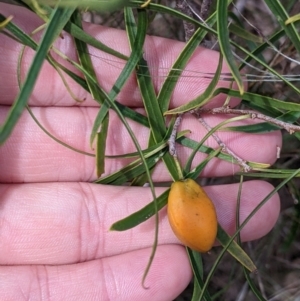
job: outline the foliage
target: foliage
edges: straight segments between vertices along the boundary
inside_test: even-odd
[[[209,131],[202,141],[193,141],[186,136],[187,131],[177,133],[176,142],[193,150],[193,154],[186,164],[183,174],[185,178],[196,179],[210,159],[216,157],[239,165],[238,160],[220,149],[214,150],[205,145],[206,139],[218,130],[224,130],[260,133],[278,130],[278,126],[271,125],[270,119],[277,119],[296,127],[288,136],[289,143],[299,145],[300,134],[297,130],[300,109],[299,100],[299,75],[281,73],[279,57],[289,65],[299,65],[300,46],[299,29],[299,15],[289,13],[296,1],[286,1],[285,6],[278,0],[263,0],[276,21],[271,33],[266,36],[255,26],[242,17],[235,5],[229,1],[217,0],[205,22],[190,17],[167,5],[151,2],[146,5],[141,1],[117,1],[116,6],[107,8],[122,10],[131,51],[129,58],[103,44],[83,31],[80,14],[78,7],[98,9],[102,12],[107,9],[100,0],[97,5],[92,1],[71,2],[66,0],[52,1],[45,0],[34,4],[19,1],[19,4],[31,9],[45,21],[46,26],[42,38],[38,44],[28,35],[15,25],[14,20],[8,20],[0,14],[0,28],[26,46],[35,50],[36,54],[24,82],[7,118],[0,128],[0,144],[4,143],[12,131],[27,103],[44,60],[46,60],[61,73],[62,78],[69,76],[90,93],[100,106],[90,137],[90,145],[97,145],[96,162],[99,179],[95,183],[117,185],[143,185],[149,182],[153,196],[153,202],[112,225],[111,230],[123,231],[136,226],[153,216],[156,216],[156,229],[153,247],[153,256],[159,239],[158,232],[158,211],[167,204],[168,191],[156,197],[151,174],[158,162],[162,161],[175,182],[181,177],[176,160],[168,151],[168,141],[171,135],[174,123],[174,118],[167,124],[167,116],[199,109],[213,97],[220,93],[243,98],[241,109],[255,110],[267,117],[261,123],[246,127],[225,127],[226,122]],[[285,148],[286,162],[280,161],[272,170],[257,162],[247,162],[254,172],[247,173],[240,171],[240,179],[247,177],[277,178],[276,187],[257,207],[241,225],[237,224],[237,231],[231,238],[219,225],[217,237],[222,247],[208,274],[204,275],[201,258],[199,254],[187,249],[195,276],[193,300],[213,300],[215,292],[209,292],[207,288],[223,257],[228,252],[245,269],[246,281],[258,300],[265,300],[264,295],[249,272],[255,271],[255,257],[251,259],[239,243],[234,240],[249,220],[272,195],[286,185],[299,200],[299,196],[294,179],[300,176],[300,171],[295,169],[289,163],[291,150]],[[143,48],[147,32],[156,13],[194,24],[196,29],[168,73],[158,93],[154,89],[151,67],[143,57]],[[168,111],[171,96],[179,79],[183,77],[186,64],[207,35],[214,41],[218,41],[221,53],[218,68],[215,74],[194,74],[195,77],[203,76],[212,79],[205,92],[183,106]],[[109,110],[115,111],[129,133],[136,148],[136,153],[123,154],[123,158],[133,158],[131,163],[110,175],[101,177],[105,169],[105,149],[109,123]],[[109,93],[105,92],[98,80],[87,49],[88,44],[124,61],[120,74]],[[74,37],[78,54],[79,63],[71,62],[84,76],[83,78],[59,64],[51,55],[53,42],[61,33],[63,29]],[[118,95],[125,85],[128,79],[134,73],[136,77],[146,113],[144,116],[118,102]],[[149,142],[146,150],[141,148],[127,120],[129,119],[149,128]],[[295,216],[295,223],[290,227],[286,244],[291,244],[297,234],[299,222],[299,205],[291,214]],[[207,159],[190,171],[191,162],[197,151],[207,154]],[[238,89],[219,89],[216,85],[220,77],[237,84]],[[224,59],[230,68],[232,74],[222,74],[221,68]],[[285,93],[275,93],[276,89],[274,85],[279,83]],[[271,96],[264,93],[266,86],[272,91]],[[244,86],[247,81],[251,91],[246,93]],[[40,127],[51,136],[45,128],[39,123]],[[243,118],[252,118],[245,113]],[[151,266],[150,261],[145,274]]]

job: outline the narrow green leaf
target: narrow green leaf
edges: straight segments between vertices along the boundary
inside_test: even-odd
[[[267,301],[267,299],[265,299],[260,291],[256,286],[253,280],[250,276],[249,270],[248,272],[245,268],[246,267],[243,267],[244,271],[244,274],[248,284],[250,287],[254,295],[256,296],[257,300],[262,301]]]
[[[246,40],[261,44],[263,43],[263,38],[260,36],[255,35],[247,30],[233,23],[230,23],[229,26],[229,31],[237,36],[238,36]]]
[[[251,98],[251,101],[244,99],[242,101],[242,105],[244,105],[251,109],[252,109],[266,115],[271,117],[276,118],[282,115],[282,112],[283,110],[273,107],[272,107],[267,103],[263,101],[262,102],[258,96],[257,100],[253,98]]]
[[[4,30],[3,29],[9,24],[7,23],[10,23],[13,18],[14,17],[10,16],[4,19],[5,20],[0,21],[0,32]]]
[[[131,181],[135,178],[145,174],[146,170],[140,159],[139,159],[135,161],[134,161],[118,171],[111,174],[96,181],[94,183],[103,184],[118,185],[122,185]],[[160,153],[153,155],[150,157],[145,157],[145,160],[147,164],[147,167],[150,169],[156,165],[159,160],[160,160],[164,153],[165,152],[160,152]]]
[[[180,53],[170,70],[160,90],[158,95],[157,100],[160,105],[162,112],[164,112],[168,110],[171,97],[175,87],[186,65],[194,52],[198,47],[201,42],[207,33],[208,32],[201,27],[199,27],[195,32],[191,38],[186,44],[184,48]],[[214,24],[216,19],[214,13],[206,22],[207,24],[212,25]]]
[[[237,126],[225,127],[221,130],[226,131],[231,131],[247,133],[251,133],[255,134],[262,133],[267,133],[272,132],[275,130],[279,130],[280,128],[274,125],[266,123],[267,122],[261,122],[261,123],[243,126]]]
[[[230,254],[244,266],[251,272],[253,272],[257,270],[256,266],[254,264],[250,258],[236,242],[231,239],[231,238],[226,232],[219,224],[218,227],[217,239],[223,247],[227,247],[229,242],[230,244],[227,250]]]
[[[147,115],[150,128],[156,143],[160,142],[165,136],[167,131],[164,118],[157,99],[152,81],[150,75],[147,63],[142,57],[139,62],[138,72],[137,77],[138,83],[142,97],[142,98]]]
[[[255,49],[254,48],[251,52],[251,55],[248,54],[243,60],[239,67],[240,70],[245,67],[246,63],[248,63],[252,60],[254,60],[262,54],[264,50],[270,46],[270,44],[274,44],[277,41],[285,34],[284,30],[281,30],[277,32],[270,37],[269,37],[267,41],[266,41]],[[261,59],[260,57],[260,61],[264,61]]]
[[[146,34],[146,30],[147,26],[144,24],[144,20],[139,19],[140,24],[141,24],[138,28],[137,33],[132,50],[131,54],[129,58],[117,80],[108,95],[109,99],[113,102],[119,93],[126,82],[134,70],[143,54],[143,46]],[[96,118],[93,126],[92,131],[90,138],[90,143],[92,144],[97,132],[99,127],[101,124],[103,119],[111,106],[110,104],[106,103],[106,106],[102,105]]]
[[[114,49],[109,47],[93,37],[86,32],[75,24],[69,21],[63,29],[75,38],[100,50],[121,59],[128,60],[128,56],[125,55],[119,52]]]
[[[31,94],[38,75],[41,69],[43,63],[48,53],[49,49],[55,40],[61,32],[63,28],[70,18],[75,8],[69,9],[56,8],[50,18],[50,20],[45,31],[27,75],[25,81],[17,98],[11,108],[6,119],[0,128],[0,144],[3,144],[10,134],[21,115],[24,109]]]
[[[161,142],[157,144],[150,144],[147,149],[143,150],[142,151],[145,157],[153,156],[152,155],[157,153],[162,150],[168,146],[168,142],[167,140],[169,136],[165,136],[167,137]],[[139,152],[130,152],[132,153],[128,153],[121,155],[107,155],[106,158],[127,158],[138,157],[140,156]],[[177,133],[177,138],[175,139],[178,139],[191,132],[188,130],[184,130]]]
[[[300,104],[278,100],[274,98],[257,94],[248,92],[243,93],[243,99],[254,102],[254,101],[258,103],[262,102],[267,106],[283,110],[294,111],[300,111]],[[230,96],[237,97],[241,97],[240,93],[239,91],[226,88],[219,88],[214,91],[214,96],[218,95],[219,94],[224,93]]]
[[[239,44],[235,43],[236,42],[231,42],[232,45],[241,51],[248,55],[250,61],[250,58],[254,60],[261,65],[272,74],[275,75],[275,78],[279,79],[285,83],[290,87],[297,93],[300,93],[300,89],[296,86],[289,80],[277,72],[276,70],[260,59],[258,55],[254,55],[253,53],[257,53],[255,54],[259,53],[255,51],[251,52],[246,49]],[[267,43],[268,47],[270,44],[271,43]],[[278,38],[278,36],[275,37]]]
[[[236,216],[236,228],[238,229],[240,225],[240,219],[241,205],[241,201],[242,189],[244,181],[244,177],[242,176],[240,176],[240,180],[238,193],[237,197]],[[249,285],[252,291],[260,301],[266,301],[261,295],[261,294],[254,283],[252,279],[250,278],[250,274],[248,270],[243,266],[243,271]],[[240,232],[237,236],[237,242],[241,247],[242,242]]]
[[[204,274],[202,261],[201,254],[195,251],[194,251],[187,247],[186,249],[195,278],[194,281],[194,287],[192,299],[191,301],[199,301],[199,296],[200,296],[202,292],[202,288],[204,284],[203,279],[203,274]],[[210,301],[212,300],[207,290],[204,293],[204,297],[206,301]]]
[[[229,37],[228,23],[227,6],[227,1],[223,0],[217,0],[217,29],[220,48],[221,52],[223,55],[228,65],[237,84],[239,88],[240,94],[243,95],[244,89],[243,81],[238,68],[235,61],[231,48]]]
[[[110,227],[110,230],[115,231],[124,231],[132,228],[144,222],[150,218],[155,214],[155,207],[154,202],[151,202],[140,210],[128,216],[123,219],[116,222]],[[156,198],[157,208],[159,210],[163,208],[167,203],[167,199],[169,194],[170,189],[167,189],[165,192]]]
[[[124,117],[129,118],[138,123],[144,126],[149,127],[149,125],[147,117],[124,105],[115,100],[116,107],[117,107]],[[56,62],[54,63],[60,68],[67,74],[84,89],[89,92],[90,91],[86,81],[84,79],[73,72],[69,70],[60,64]],[[102,94],[102,95],[101,99],[95,99],[99,104],[103,104],[105,105],[102,100],[108,99],[108,96],[105,91],[101,89],[97,83],[97,81],[95,81],[96,88],[100,91],[97,92]],[[74,67],[77,67],[85,76],[86,77],[90,77],[91,80],[90,74],[89,74],[85,69],[78,65]],[[114,108],[111,109],[115,110]]]
[[[191,301],[199,301],[200,299],[200,298],[202,291],[200,285],[199,286],[199,281],[194,280],[193,283],[193,293]],[[208,299],[206,297],[205,301]],[[205,296],[204,297],[205,299]]]
[[[287,25],[291,23],[295,23],[299,21],[300,21],[300,14],[297,14],[293,16],[288,18],[285,22],[285,25]]]
[[[105,171],[105,154],[107,135],[108,131],[109,119],[109,114],[107,114],[103,120],[101,127],[101,132],[97,133],[97,137],[96,156],[96,173],[97,177],[100,177]]]
[[[90,55],[88,53],[88,49],[86,43],[79,40],[75,38],[75,42],[80,63],[82,64],[82,66],[89,75],[90,76],[86,76],[86,81],[88,85],[89,91],[93,98],[99,102],[103,104],[105,100],[104,96],[105,92],[101,89],[98,83],[97,76],[92,63]],[[101,129],[97,134],[96,157],[96,174],[99,178],[105,171],[105,154],[107,137],[108,133],[109,119],[109,112],[102,118]],[[75,13],[72,18],[76,26],[82,29],[81,21],[81,17],[78,12],[75,16]],[[97,85],[94,84],[97,83]]]
[[[151,131],[155,142],[158,143],[162,140],[166,133],[166,127],[164,118],[158,103],[155,91],[146,60],[142,57],[141,57],[138,64],[137,71],[137,79],[140,90],[142,97],[143,102],[147,115]],[[134,41],[136,33],[133,26],[128,26],[128,30],[127,30],[130,43],[132,49],[134,45]],[[134,22],[133,16],[129,15],[131,10],[126,10],[125,19],[129,25]]]
[[[281,26],[284,30],[286,34],[290,39],[293,44],[297,50],[298,53],[300,53],[300,37],[298,32],[293,23],[290,23],[286,24],[287,19],[288,20],[289,16],[280,1],[276,0],[265,0],[265,2],[274,15]]]
[[[188,147],[194,150],[194,149],[198,148],[198,144],[200,143],[186,137],[182,137],[177,140],[178,143],[186,147]],[[210,154],[216,151],[215,149],[203,145],[199,148],[199,152],[205,153],[206,154]],[[219,159],[225,160],[226,161],[232,163],[232,157],[224,153],[220,152],[215,156]],[[258,168],[262,168],[261,165],[261,163],[252,162],[248,161],[248,165],[252,167],[253,169]],[[269,165],[265,165],[264,168],[270,167],[269,166]]]
[[[163,139],[157,139],[156,135],[161,135],[161,138],[165,135],[166,127],[163,119],[161,120],[160,116],[162,116],[161,112],[156,110],[157,115],[153,115],[157,107],[156,102],[156,97],[153,85],[151,81],[151,76],[148,77],[149,81],[149,86],[144,89],[140,81],[143,77],[141,76],[140,71],[137,74],[138,83],[149,122],[150,128],[150,140],[149,138],[150,146],[154,142],[159,143]],[[144,286],[144,282],[152,264],[156,251],[158,243],[158,235],[159,223],[158,210],[155,191],[153,182],[150,175],[150,169],[147,169],[147,174],[151,190],[154,200],[155,222],[155,228],[154,239],[150,256],[149,260],[144,272],[142,279],[142,286]],[[137,34],[137,30],[133,12],[130,8],[124,9],[126,29],[128,36],[131,49],[134,45],[134,40]],[[137,12],[139,21],[139,25],[146,27],[148,26],[148,17],[146,12],[144,9]],[[147,66],[143,64],[140,64],[139,69],[141,69],[150,75]],[[154,128],[152,121],[155,116],[157,122]],[[149,97],[152,97],[152,104],[148,102]],[[142,57],[140,57],[140,62],[144,61]]]
[[[287,170],[287,172],[286,173],[282,172],[276,172],[279,170],[275,170],[277,171],[271,170],[255,168],[254,171],[262,171],[259,173],[255,172],[251,173],[248,173],[238,172],[237,175],[243,174],[246,177],[254,177],[261,178],[278,179],[282,178],[284,179],[291,175],[294,171],[295,170]],[[296,179],[300,177],[300,173],[299,173],[295,175]]]
[[[137,80],[140,90],[145,110],[147,114],[148,120],[150,127],[150,133],[153,137],[153,141],[157,144],[161,142],[166,136],[167,130],[165,122],[160,106],[158,102],[153,84],[148,67],[147,62],[141,56],[139,63],[137,73]],[[173,158],[168,152],[164,154],[163,160],[171,175],[174,180],[180,179],[179,178],[178,172]],[[125,15],[127,22],[130,26],[128,26],[128,34],[130,43],[132,48],[134,47],[133,43],[135,34],[135,30],[133,28],[130,24],[134,23],[133,17],[130,13],[128,8]]]
[[[191,162],[188,161],[184,169],[184,176],[187,178],[191,178],[195,180],[198,178],[204,168],[211,159],[215,157],[221,152],[221,148],[218,148],[210,153],[205,159],[192,170],[190,172],[190,167]],[[194,149],[194,151],[197,151],[200,146],[198,144],[197,148]],[[192,154],[191,158],[193,156]],[[202,146],[202,143],[201,144]]]
[[[165,112],[164,114],[166,115],[173,114],[177,114],[186,112],[202,106],[212,99],[211,98],[214,94],[214,92],[219,80],[222,68],[222,54],[220,53],[219,61],[217,69],[213,78],[207,87],[203,94],[202,94],[193,100],[183,105],[171,110]]]
[[[89,92],[95,100],[101,103],[105,102],[105,92],[101,90],[97,80],[97,76],[92,63],[91,58],[88,52],[87,44],[75,38],[75,43],[79,60],[83,68],[86,72],[83,74],[87,74],[90,76],[85,76],[88,87]],[[102,120],[100,132],[96,134],[97,139],[96,152],[96,174],[98,178],[105,172],[105,158],[106,142],[108,130],[109,120],[109,114],[107,113]],[[77,12],[75,12],[72,17],[72,20],[78,28],[82,29],[81,19],[81,15]]]
[[[52,139],[56,142],[69,149],[76,152],[86,156],[95,157],[95,154],[89,153],[78,149],[73,147],[62,141],[57,138],[53,135],[39,122],[38,118],[36,118],[31,109],[27,104],[26,107],[26,108],[31,117],[41,130]]]
[[[14,22],[10,21],[6,26],[5,29],[8,31],[15,37],[23,44],[32,48],[32,49],[36,49],[38,45],[37,44],[32,38],[23,31],[16,25],[15,26]],[[6,17],[1,14],[0,15],[0,22],[4,22],[6,19]]]

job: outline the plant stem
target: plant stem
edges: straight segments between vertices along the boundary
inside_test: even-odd
[[[275,118],[270,117],[252,110],[234,109],[232,109],[228,107],[221,107],[217,108],[214,108],[210,109],[202,108],[197,111],[199,112],[215,114],[225,114],[246,115],[250,115],[252,120],[253,119],[258,119],[263,120],[269,123],[271,123],[279,127],[284,129],[291,134],[295,132],[300,132],[300,126],[299,126],[282,121]]]
[[[236,154],[229,148],[227,146],[219,137],[217,134],[213,133],[211,135],[219,145],[222,149],[222,151],[228,154],[233,157],[239,165],[243,168],[244,172],[249,172],[251,169],[251,167],[247,164],[245,160],[240,157]],[[198,111],[194,111],[193,113],[197,118],[200,123],[209,131],[212,129],[201,116],[199,110]]]

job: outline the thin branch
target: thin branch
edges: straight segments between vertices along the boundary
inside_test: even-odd
[[[250,115],[251,119],[260,119],[284,129],[291,134],[295,132],[300,132],[300,126],[299,126],[282,121],[265,115],[252,110],[234,109],[232,109],[228,107],[221,107],[217,108],[211,108],[213,109],[202,108],[198,110],[199,112],[215,114],[225,114],[246,115]]]
[[[211,137],[212,136],[222,149],[222,151],[233,157],[234,160],[241,166],[244,171],[245,172],[249,172],[252,168],[247,164],[248,163],[236,154],[229,148],[227,146],[219,137],[216,133],[212,133]],[[196,116],[198,120],[207,130],[207,131],[211,131],[212,129],[201,116],[200,111],[200,110],[196,111],[191,112]]]
[[[169,147],[169,152],[173,157],[177,158],[177,153],[175,144],[178,128],[181,123],[183,114],[179,114],[176,118],[172,131],[172,132],[168,141]]]

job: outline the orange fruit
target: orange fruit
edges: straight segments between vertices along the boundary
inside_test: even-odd
[[[215,241],[217,233],[217,214],[213,203],[203,189],[193,179],[188,179],[181,181],[177,181],[172,184],[168,198],[168,205],[167,209],[169,222],[173,231],[179,240],[185,245],[192,249],[203,253],[209,251],[212,247]]]

